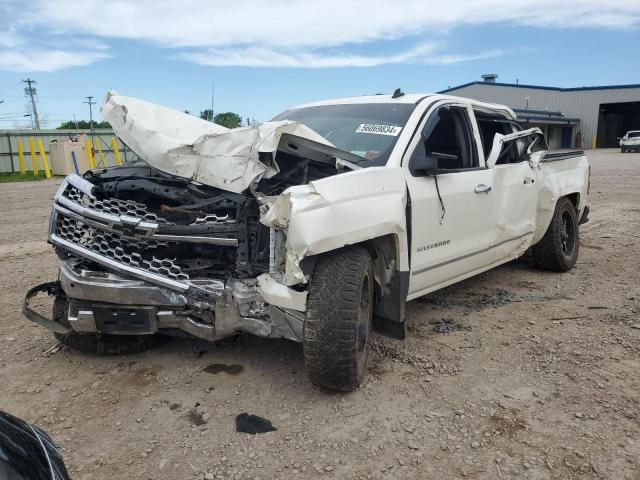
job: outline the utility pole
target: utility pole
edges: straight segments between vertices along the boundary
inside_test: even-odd
[[[215,98],[216,92],[216,82],[211,82],[211,120],[213,123],[213,102]]]
[[[96,102],[93,101],[93,96],[87,96],[87,101],[82,102],[85,103],[89,105],[90,121],[90,125],[91,139],[92,147],[94,144],[94,133],[93,122],[92,111],[92,107]]]
[[[40,130],[40,125],[38,113],[37,111],[35,97],[37,93],[35,86],[37,82],[29,78],[25,79],[27,80],[22,80],[22,82],[27,84],[27,87],[25,87],[25,95],[29,96],[30,98],[33,117],[32,118],[34,121],[34,129]]]

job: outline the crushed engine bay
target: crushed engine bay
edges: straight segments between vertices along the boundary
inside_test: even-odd
[[[142,161],[120,167],[86,172],[85,179],[71,178],[61,194],[62,206],[73,204],[92,210],[117,217],[119,221],[111,222],[112,230],[105,233],[79,218],[62,213],[57,216],[55,231],[57,236],[115,260],[178,280],[226,279],[231,277],[240,279],[253,278],[270,270],[270,228],[260,223],[260,203],[254,195],[233,193],[166,174],[150,167]],[[282,169],[279,176],[259,181],[258,188],[265,197],[279,194],[290,185],[301,184],[336,173],[335,168],[305,160],[288,158],[287,153],[278,158]]]

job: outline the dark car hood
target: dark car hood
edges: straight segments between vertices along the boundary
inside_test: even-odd
[[[49,436],[43,431],[16,417],[4,412],[0,412],[0,479],[5,480],[69,480],[68,474],[59,451]]]

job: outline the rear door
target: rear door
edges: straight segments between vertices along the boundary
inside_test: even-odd
[[[517,125],[507,120],[496,119],[495,122],[502,122],[505,134],[493,130],[494,138],[489,148],[484,140],[487,166],[493,171],[493,186],[496,197],[494,208],[494,227],[497,236],[491,250],[489,262],[504,262],[521,256],[530,244],[534,233],[538,200],[537,169],[541,157],[546,150],[544,138],[533,130],[521,131]],[[481,131],[486,130],[487,124],[479,119],[478,124]],[[486,139],[488,135],[486,131],[481,136]]]

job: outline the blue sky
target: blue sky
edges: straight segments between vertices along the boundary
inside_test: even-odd
[[[0,0],[0,101],[0,129],[16,126],[16,118],[7,118],[25,111],[22,79],[29,77],[38,81],[38,108],[51,128],[70,118],[88,119],[88,111],[82,97],[93,94],[99,105],[107,89],[196,113],[210,105],[211,81],[215,81],[215,111],[235,111],[244,116],[264,121],[289,106],[318,99],[393,91],[397,86],[408,92],[431,92],[478,79],[482,73],[498,73],[500,81],[570,87],[588,85],[640,83],[640,64],[637,59],[640,42],[640,0],[625,1],[565,0],[452,0],[433,6],[423,0],[369,1],[243,0],[235,3],[199,0],[112,0],[106,3],[95,0],[30,0],[33,8],[25,9],[24,1]]]

